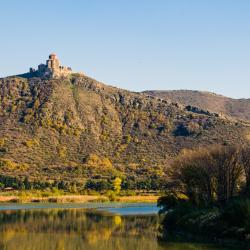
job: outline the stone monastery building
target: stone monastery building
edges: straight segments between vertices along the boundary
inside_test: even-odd
[[[71,68],[69,67],[61,66],[56,54],[51,54],[50,53],[49,58],[46,62],[46,64],[42,64],[38,65],[38,69],[30,68],[30,74],[37,77],[43,77],[54,78],[65,77],[70,74],[73,73]]]

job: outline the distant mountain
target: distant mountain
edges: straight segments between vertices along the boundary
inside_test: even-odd
[[[249,133],[248,124],[238,122],[198,109],[189,109],[184,106],[141,93],[136,93],[105,85],[84,75],[71,74],[66,77],[58,78],[45,78],[33,77],[29,78],[19,77],[9,77],[0,79],[0,175],[23,178],[27,176],[30,180],[50,183],[54,181],[74,182],[81,186],[89,180],[101,180],[116,176],[123,178],[128,188],[159,188],[157,180],[164,179],[170,162],[178,153],[181,149],[218,143],[223,144],[239,143],[245,141]]]
[[[185,90],[162,91],[156,90],[151,90],[149,91],[145,91],[144,93],[160,98],[173,101],[171,102],[177,102],[186,106],[190,105],[193,106],[216,113],[221,114],[232,117],[237,119],[250,120],[250,99],[234,99],[208,92]]]

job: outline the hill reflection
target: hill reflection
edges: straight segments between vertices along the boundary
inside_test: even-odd
[[[179,250],[198,249],[205,250],[218,248],[192,244],[175,243],[159,244],[157,240],[157,216],[153,215],[140,215],[122,216],[94,210],[74,209],[44,209],[42,210],[28,210],[6,211],[0,212],[0,250],[79,250],[83,249],[90,250],[161,250],[165,249],[174,250]]]
[[[51,249],[91,249],[157,249],[156,243],[157,223],[157,216],[128,216],[122,217],[118,215],[112,216],[104,212],[91,211],[79,209],[48,209],[46,210],[35,210],[5,211],[0,213],[0,249],[25,249],[30,250]]]

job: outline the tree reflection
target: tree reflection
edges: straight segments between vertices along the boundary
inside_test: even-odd
[[[34,249],[32,247],[36,246],[35,249],[107,249],[136,249],[147,240],[147,244],[144,249],[156,249],[157,244],[156,239],[157,227],[156,229],[157,220],[156,216],[128,216],[122,217],[118,215],[113,215],[106,213],[91,210],[73,209],[45,209],[47,210],[8,211],[0,213],[0,246],[4,249]],[[128,240],[131,235],[133,238]]]
[[[42,210],[30,210],[8,211],[0,212],[0,250],[56,250],[79,250],[83,249],[90,250],[149,250],[186,250],[190,249],[211,250],[220,249],[213,246],[201,245],[190,243],[180,243],[176,242],[172,243],[162,243],[157,241],[157,216],[126,216],[114,215],[107,213],[93,210],[73,209],[46,209]]]

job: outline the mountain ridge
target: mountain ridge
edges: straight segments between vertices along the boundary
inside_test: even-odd
[[[250,99],[244,98],[235,99],[211,92],[204,91],[190,90],[148,90],[141,92],[143,93],[164,99],[175,102],[177,102],[185,106],[189,105],[193,106],[216,113],[238,119],[246,120],[250,121]]]

